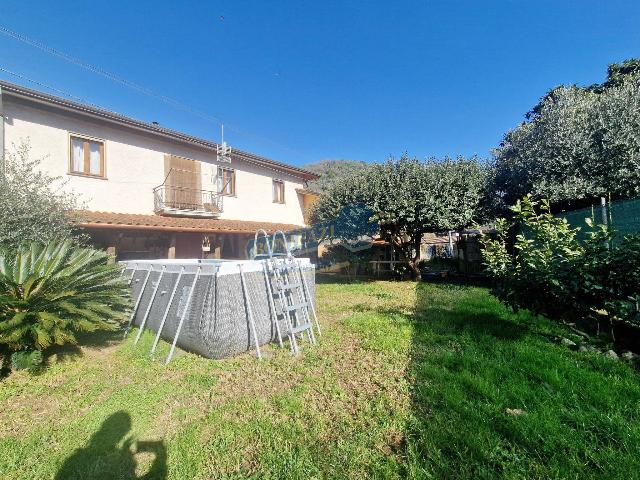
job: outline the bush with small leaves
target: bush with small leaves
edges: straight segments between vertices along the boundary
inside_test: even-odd
[[[76,230],[71,220],[72,215],[78,215],[77,211],[84,207],[73,194],[68,191],[62,178],[49,176],[41,165],[43,159],[32,159],[28,142],[24,142],[6,151],[5,158],[4,175],[0,175],[0,203],[2,210],[0,217],[0,247],[16,250],[23,242],[48,242],[54,240],[62,241],[70,238],[75,239],[76,243],[81,243],[87,238]]]

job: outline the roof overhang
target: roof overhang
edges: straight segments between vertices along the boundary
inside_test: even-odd
[[[279,230],[286,232],[305,228],[300,225],[237,220],[179,217],[174,217],[155,215],[132,214],[108,212],[79,211],[72,214],[72,218],[76,226],[87,229],[101,229],[146,231],[184,233],[208,233],[253,234],[259,229],[264,229],[269,233],[273,233]]]

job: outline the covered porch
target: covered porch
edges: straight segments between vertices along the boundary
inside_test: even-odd
[[[245,259],[249,258],[256,230],[261,228],[270,233],[280,230],[285,232],[301,228],[295,225],[235,220],[170,217],[155,215],[141,215],[84,211],[78,213],[77,224],[88,237],[89,243],[98,248],[105,250],[118,261],[138,259]]]

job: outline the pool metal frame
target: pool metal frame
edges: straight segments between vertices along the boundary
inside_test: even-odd
[[[267,300],[267,308],[270,325],[275,328],[276,339],[280,348],[284,345],[279,316],[289,321],[291,300],[284,304],[280,287],[289,281],[279,277],[282,271],[295,272],[300,286],[297,293],[299,304],[295,305],[302,313],[303,322],[307,322],[309,327],[297,333],[293,324],[289,326],[287,332],[292,354],[299,354],[296,336],[306,333],[311,344],[315,344],[314,327],[321,334],[320,326],[312,297],[305,277],[310,268],[312,274],[315,268],[308,260],[295,258],[291,253],[285,234],[281,231],[275,232],[271,240],[265,230],[258,230],[255,235],[254,246],[250,260],[239,261],[229,260],[143,260],[122,262],[124,275],[126,270],[131,270],[131,275],[127,276],[129,285],[133,287],[142,280],[142,284],[136,296],[134,305],[124,334],[125,338],[136,322],[143,298],[147,292],[152,274],[159,274],[139,324],[139,328],[133,344],[138,344],[145,328],[149,328],[148,321],[163,279],[166,274],[177,274],[167,303],[158,326],[150,354],[154,355],[174,304],[180,283],[185,275],[193,275],[184,306],[180,302],[176,307],[176,312],[180,318],[172,340],[170,350],[165,360],[165,364],[169,364],[172,359],[187,317],[193,316],[192,303],[198,281],[204,277],[211,277],[215,280],[214,303],[213,313],[217,319],[218,297],[218,280],[223,269],[225,275],[239,275],[241,291],[249,334],[252,338],[257,358],[261,360],[262,354],[256,324],[255,307],[246,275],[249,270],[253,273],[260,272],[264,279]],[[199,321],[205,318],[209,290],[205,290]],[[274,252],[273,248],[279,235],[283,239],[284,252]],[[266,243],[267,254],[257,254],[259,236]],[[279,313],[273,298],[278,295],[280,299],[280,311]],[[141,270],[147,270],[144,279],[135,277]],[[231,267],[234,263],[238,270],[234,272]],[[187,290],[183,284],[183,293]],[[161,296],[169,292],[162,291]],[[251,342],[247,345],[251,350]]]

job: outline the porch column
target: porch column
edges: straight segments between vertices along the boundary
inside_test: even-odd
[[[213,258],[217,259],[221,259],[223,238],[220,234],[215,234],[210,237],[211,239],[211,250],[213,254]]]
[[[106,252],[108,256],[108,264],[112,264],[116,263],[117,251],[115,246],[107,246],[106,251]]]
[[[176,234],[171,234],[170,237],[170,241],[168,250],[168,254],[167,258],[170,259],[175,259],[176,257]]]
[[[235,251],[236,249],[237,257],[240,259],[245,259],[247,258],[247,254],[246,249],[248,237],[240,234],[239,233],[236,237],[236,246]]]

